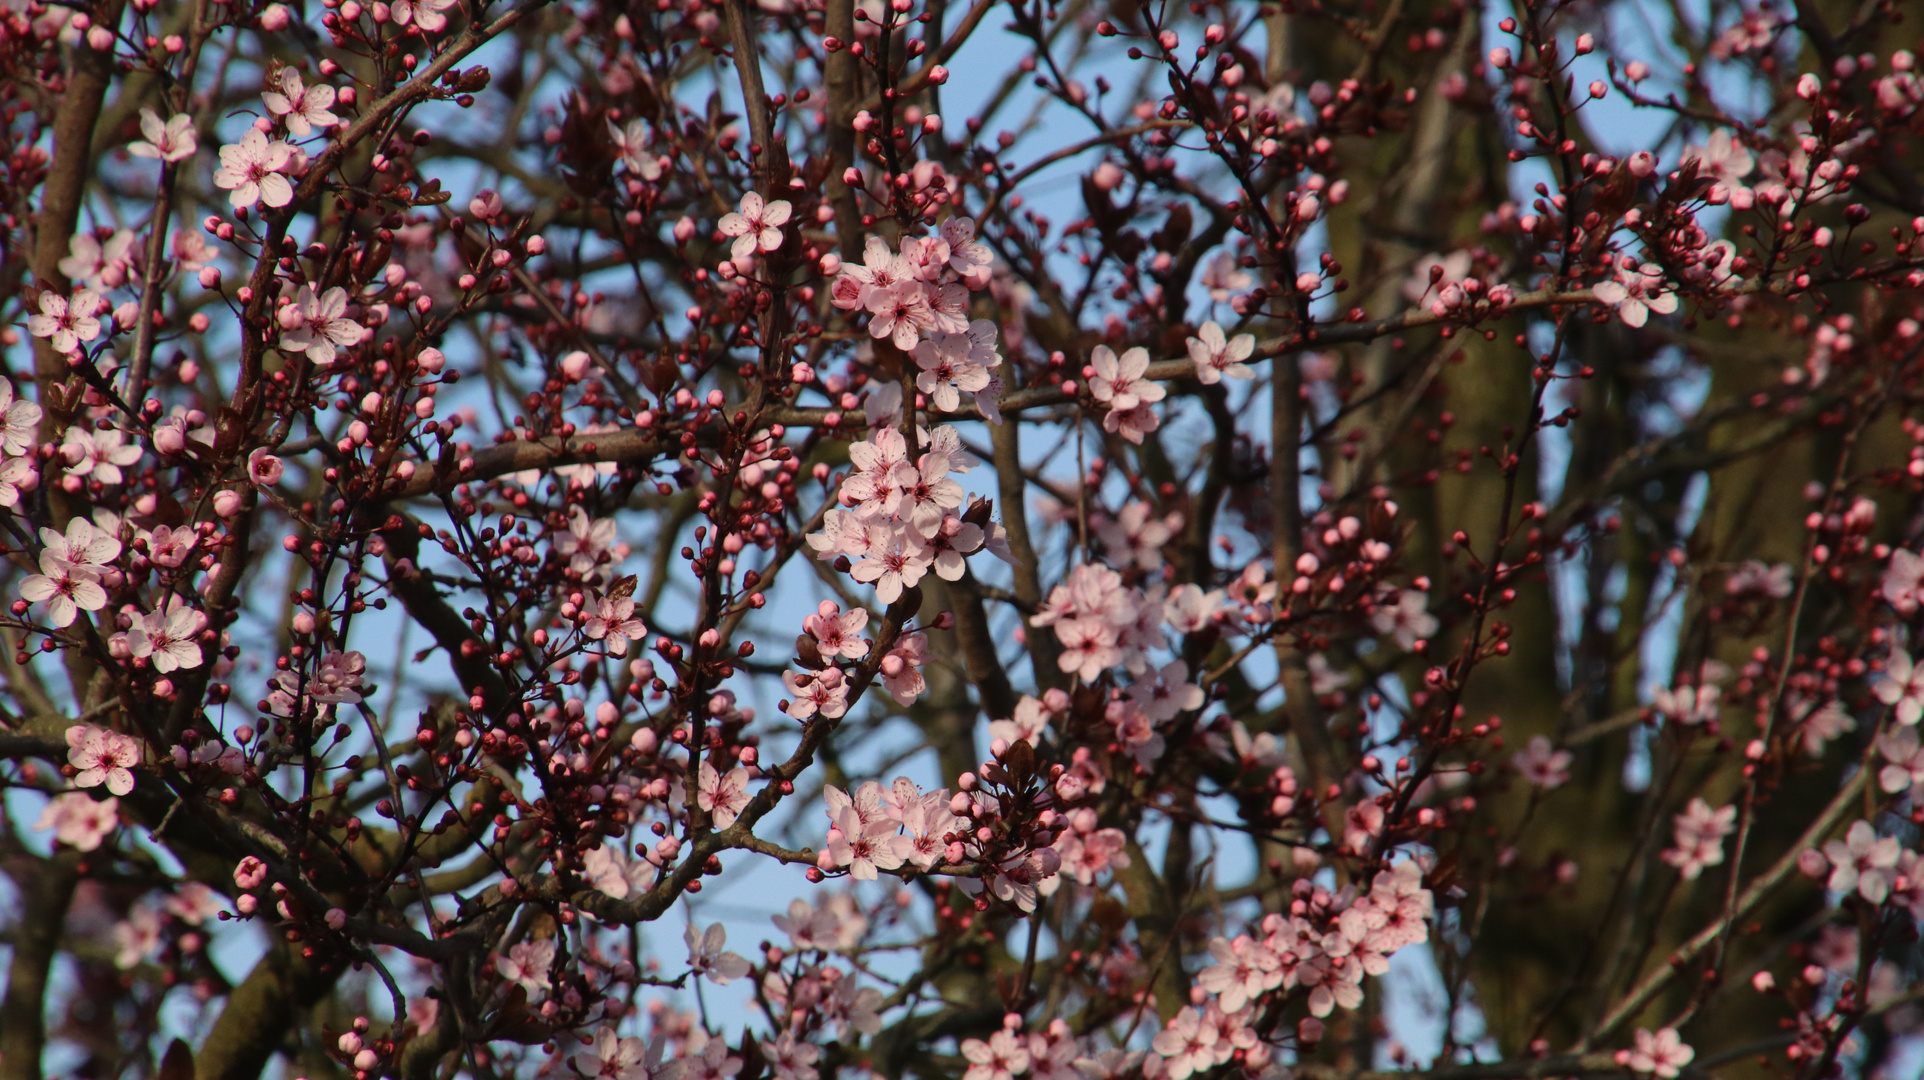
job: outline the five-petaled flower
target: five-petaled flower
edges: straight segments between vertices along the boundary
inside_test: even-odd
[[[753,969],[747,959],[733,952],[724,951],[727,929],[720,923],[711,924],[705,931],[698,931],[691,922],[685,930],[684,938],[689,950],[689,966],[698,974],[721,986],[745,976]]]
[[[397,0],[391,7],[391,17],[396,25],[405,26],[411,21],[423,31],[437,32],[447,27],[448,19],[444,12],[455,7],[458,0]]]
[[[1005,1030],[993,1033],[989,1040],[967,1039],[962,1041],[961,1048],[964,1057],[971,1063],[964,1075],[964,1080],[1008,1080],[1029,1070],[1031,1057],[1025,1040],[1018,1034]]]
[[[1886,662],[1883,674],[1873,683],[1873,690],[1878,699],[1888,705],[1894,706],[1898,723],[1909,726],[1917,725],[1924,716],[1924,665],[1916,664],[1910,654],[1903,649],[1894,647]]]
[[[1617,1052],[1616,1057],[1617,1063],[1640,1073],[1651,1074],[1665,1080],[1675,1080],[1684,1066],[1694,1059],[1695,1053],[1692,1047],[1682,1042],[1678,1032],[1674,1028],[1664,1027],[1653,1033],[1640,1027],[1635,1034],[1635,1049]]]
[[[1253,379],[1254,371],[1244,362],[1253,354],[1256,342],[1253,334],[1241,334],[1232,339],[1227,338],[1221,326],[1212,320],[1204,323],[1196,336],[1187,339],[1187,352],[1195,367],[1197,379],[1206,385],[1219,383],[1224,376],[1240,380]]]
[[[1107,345],[1097,345],[1091,352],[1090,392],[1095,399],[1110,405],[1102,420],[1106,431],[1119,434],[1132,443],[1141,444],[1146,433],[1156,430],[1161,422],[1150,406],[1166,397],[1166,389],[1146,376],[1150,361],[1147,350],[1139,346],[1126,350],[1119,359]]]
[[[65,354],[75,353],[82,342],[92,342],[99,337],[102,327],[97,315],[105,306],[105,300],[91,289],[80,289],[70,299],[50,291],[42,293],[39,300],[40,312],[29,316],[29,332],[36,337],[46,337],[55,351]]]
[[[1533,785],[1549,791],[1569,781],[1568,768],[1572,760],[1572,752],[1555,749],[1547,737],[1539,735],[1531,738],[1525,748],[1515,755],[1514,763],[1520,775]]]
[[[286,352],[303,352],[311,362],[324,367],[336,361],[338,348],[350,348],[360,343],[370,331],[347,317],[348,297],[344,288],[334,287],[320,293],[310,284],[302,286],[295,303],[280,308],[276,316],[283,331],[278,346]]]
[[[604,641],[610,654],[619,656],[625,654],[631,640],[644,636],[646,628],[642,620],[634,615],[635,603],[632,597],[624,595],[597,596],[591,593],[589,605],[583,608],[582,632],[591,640]]]
[[[230,203],[237,208],[249,207],[260,201],[271,207],[287,206],[292,200],[294,192],[291,182],[283,173],[294,161],[295,149],[287,143],[277,140],[271,141],[258,128],[249,128],[239,142],[220,147],[222,165],[213,176],[215,186],[230,191]]]
[[[39,404],[23,399],[15,399],[13,386],[9,380],[0,379],[0,448],[8,455],[24,455],[34,443],[43,412]]]
[[[618,157],[626,166],[630,174],[646,181],[657,181],[663,173],[661,158],[648,152],[652,139],[645,122],[639,119],[631,120],[624,128],[609,118],[607,125]]]
[[[41,573],[28,576],[21,581],[20,596],[31,603],[46,602],[49,622],[56,629],[72,625],[80,610],[96,611],[106,606],[108,599],[107,593],[87,567],[70,563],[49,550],[41,553],[39,561]]]
[[[787,704],[784,711],[794,719],[805,720],[819,713],[825,719],[836,719],[846,714],[848,686],[840,669],[830,667],[818,672],[806,673],[784,672],[784,684],[794,699]]]
[[[117,810],[118,800],[112,796],[97,800],[90,794],[74,791],[54,795],[34,825],[35,830],[52,830],[56,841],[83,852],[95,851],[118,824]]]
[[[703,761],[699,768],[697,803],[700,808],[710,814],[713,827],[719,830],[731,827],[750,800],[746,787],[751,775],[747,767],[736,767],[722,774],[709,762]]]
[[[156,672],[166,673],[179,669],[197,669],[205,660],[197,639],[207,625],[207,618],[201,611],[181,604],[177,595],[168,609],[145,614],[139,618],[128,632],[129,647],[133,656],[147,658]]]
[[[290,135],[304,138],[317,127],[323,131],[340,123],[340,118],[330,111],[336,99],[336,89],[324,84],[306,87],[298,71],[290,67],[281,67],[269,84],[276,87],[263,93],[262,98],[269,113],[283,118]]]
[[[1616,308],[1621,321],[1632,327],[1641,327],[1646,323],[1650,313],[1668,314],[1678,310],[1676,293],[1664,290],[1664,273],[1660,267],[1647,263],[1640,266],[1627,256],[1615,271],[1612,279],[1596,284],[1592,291],[1597,299]]]
[[[102,484],[118,485],[124,481],[122,468],[137,463],[144,454],[139,445],[126,442],[124,434],[116,429],[88,430],[78,425],[67,429],[60,453],[70,475],[91,477]]]
[[[144,140],[131,143],[127,151],[134,156],[155,159],[170,163],[181,161],[193,156],[197,149],[196,133],[192,117],[184,113],[176,114],[164,122],[152,108],[142,107],[140,111],[140,123]]]
[[[1889,895],[1896,878],[1895,868],[1902,848],[1895,837],[1879,837],[1869,821],[1860,820],[1853,823],[1843,840],[1832,840],[1825,845],[1824,852],[1833,868],[1828,884],[1829,889],[1841,894],[1857,893],[1873,904],[1881,903]]]
[[[602,1026],[590,1047],[575,1054],[571,1063],[583,1076],[613,1080],[649,1080],[650,1070],[646,1063],[647,1053],[643,1040],[637,1037],[620,1037],[613,1026]]]
[[[1734,804],[1713,810],[1703,798],[1693,798],[1683,813],[1674,816],[1675,846],[1661,853],[1664,861],[1678,868],[1683,879],[1695,880],[1705,867],[1721,864],[1725,860],[1721,841],[1733,830],[1738,807]]]
[[[731,248],[732,259],[739,263],[751,258],[756,252],[773,252],[781,246],[783,238],[781,227],[788,221],[792,211],[791,204],[785,200],[765,201],[759,193],[750,190],[741,197],[739,211],[724,215],[717,225],[723,235],[736,237]]]
[[[65,735],[69,749],[69,762],[78,771],[72,780],[79,789],[105,785],[114,796],[125,796],[134,789],[135,779],[132,768],[141,762],[141,744],[137,738],[89,725],[73,725],[68,728]]]

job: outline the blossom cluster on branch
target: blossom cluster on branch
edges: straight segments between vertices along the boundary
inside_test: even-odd
[[[930,1076],[984,1080],[1704,1077],[1761,1069],[1798,1080],[1896,1077],[1924,1051],[1924,742],[1924,87],[1902,5],[1746,0],[1688,14],[1636,0],[1148,5],[841,0],[375,0],[16,4],[0,17],[0,750],[9,970],[0,999],[0,1076],[699,1079]]]

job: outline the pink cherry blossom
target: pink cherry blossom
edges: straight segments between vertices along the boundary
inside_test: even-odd
[[[967,333],[950,333],[937,330],[931,338],[914,345],[914,356],[920,372],[916,381],[918,390],[927,395],[937,412],[956,412],[960,406],[960,392],[972,393],[985,389],[989,382],[989,371],[972,358],[972,343]]]
[[[92,431],[77,426],[68,428],[60,451],[70,476],[89,476],[104,484],[121,484],[125,479],[122,469],[138,462],[144,454],[139,445],[127,443],[123,432],[112,428]]]
[[[280,309],[279,321],[283,331],[278,345],[284,351],[304,353],[311,362],[323,366],[332,365],[337,358],[337,350],[356,346],[369,335],[368,329],[346,317],[348,298],[345,289],[336,286],[318,294],[311,284],[302,286],[294,304]]]
[[[1894,647],[1886,661],[1883,674],[1874,681],[1872,688],[1878,699],[1887,705],[1894,706],[1898,722],[1907,726],[1915,726],[1924,715],[1924,667],[1915,664],[1910,654],[1903,649]]]
[[[1678,309],[1676,293],[1663,289],[1665,283],[1662,268],[1646,263],[1639,267],[1626,257],[1627,265],[1617,268],[1612,279],[1596,284],[1592,290],[1597,300],[1616,308],[1622,321],[1632,327],[1643,327],[1650,313],[1668,314]]]
[[[631,894],[646,891],[654,882],[657,875],[655,867],[644,859],[631,859],[616,845],[604,844],[587,852],[583,857],[583,876],[591,887],[615,899],[623,899]]]
[[[37,830],[53,830],[55,841],[84,852],[96,851],[118,824],[117,811],[119,801],[111,796],[98,800],[84,792],[66,792],[53,796],[33,827]]]
[[[818,714],[831,721],[846,714],[848,688],[841,670],[832,667],[824,670],[803,675],[791,671],[784,674],[784,683],[793,698],[785,710],[794,719],[805,720]]]
[[[1031,1061],[1026,1041],[1012,1031],[996,1031],[988,1040],[966,1039],[961,1042],[962,1055],[971,1063],[963,1075],[963,1080],[1009,1080],[1028,1071]]]
[[[89,289],[82,288],[70,300],[50,291],[42,292],[39,299],[39,313],[28,316],[29,331],[33,336],[49,338],[51,347],[57,352],[68,354],[77,351],[81,343],[94,341],[101,335],[101,322],[96,316],[106,306],[102,296]]]
[[[597,595],[591,594],[588,603],[583,609],[582,631],[592,641],[605,641],[605,647],[610,654],[618,656],[626,654],[630,642],[645,635],[648,631],[642,620],[634,616],[635,602],[631,596]]]
[[[1113,410],[1127,411],[1141,404],[1158,402],[1164,398],[1166,391],[1161,385],[1144,378],[1150,361],[1147,350],[1139,347],[1126,350],[1119,359],[1107,345],[1098,345],[1091,351],[1091,365],[1096,372],[1090,381],[1091,394],[1099,401],[1109,404]]]
[[[1695,880],[1704,868],[1721,864],[1724,860],[1723,839],[1733,831],[1738,807],[1734,804],[1713,810],[1703,798],[1694,798],[1683,813],[1674,817],[1674,846],[1661,853],[1664,861],[1678,868],[1683,880]]]
[[[171,598],[168,609],[141,616],[127,633],[132,656],[148,658],[154,670],[164,674],[175,670],[198,668],[203,662],[203,653],[197,638],[207,625],[206,616],[198,610],[182,605],[179,596]]]
[[[750,770],[744,767],[736,767],[721,775],[711,763],[704,761],[700,764],[697,804],[711,815],[711,823],[715,829],[725,829],[732,825],[751,800],[745,786],[750,778]]]
[[[1649,1074],[1668,1080],[1675,1080],[1680,1074],[1681,1069],[1694,1058],[1696,1052],[1688,1045],[1683,1043],[1674,1028],[1664,1027],[1654,1033],[1640,1027],[1635,1034],[1635,1049],[1617,1053],[1618,1062],[1637,1072]]]
[[[161,943],[162,926],[159,911],[145,900],[137,903],[129,910],[127,918],[113,926],[112,935],[116,947],[115,966],[124,971],[132,969],[156,956]]]
[[[617,156],[632,175],[649,182],[657,181],[663,175],[662,158],[647,152],[652,140],[647,124],[640,119],[632,120],[624,127],[616,124],[613,119],[608,119],[607,125]]]
[[[895,529],[883,544],[872,546],[852,568],[850,574],[855,580],[875,585],[877,599],[884,604],[892,604],[899,599],[905,589],[917,585],[932,564],[932,553],[925,541],[911,529]]]
[[[317,128],[324,131],[340,123],[340,118],[330,111],[336,99],[336,89],[324,84],[306,88],[299,72],[291,67],[281,67],[269,84],[276,88],[264,92],[262,97],[269,114],[283,118],[289,133],[296,137],[306,137]]]
[[[637,1037],[620,1037],[613,1026],[604,1026],[598,1030],[593,1043],[572,1057],[570,1062],[578,1072],[587,1077],[611,1080],[650,1080],[650,1070],[645,1064],[647,1051],[643,1040]]]
[[[532,999],[541,996],[552,986],[552,969],[557,950],[554,938],[545,938],[537,941],[522,941],[512,946],[506,956],[497,958],[496,969],[503,981],[521,986]]]
[[[1568,769],[1573,757],[1569,751],[1554,749],[1549,738],[1539,735],[1531,738],[1526,747],[1515,755],[1514,763],[1520,775],[1528,782],[1546,790],[1552,790],[1568,782],[1570,778]]]
[[[1878,837],[1874,827],[1867,821],[1860,820],[1852,824],[1843,840],[1832,840],[1825,845],[1824,852],[1833,867],[1828,883],[1830,889],[1841,894],[1857,893],[1873,904],[1880,903],[1889,895],[1896,876],[1894,870],[1901,847],[1896,837]]]
[[[889,339],[898,350],[912,351],[922,336],[933,332],[937,322],[927,294],[919,283],[906,279],[887,286],[870,286],[865,295],[864,306],[871,315],[869,334],[876,339]]]
[[[877,880],[879,870],[893,870],[900,867],[905,860],[904,849],[910,846],[908,838],[898,835],[896,822],[886,819],[864,821],[854,806],[844,806],[835,816],[825,849],[836,866],[847,868],[854,880]]]
[[[1918,610],[1920,583],[1924,583],[1924,558],[1902,547],[1891,552],[1890,563],[1880,583],[1879,593],[1900,615],[1908,618]]]
[[[555,535],[554,544],[555,553],[568,561],[569,569],[589,582],[606,581],[612,572],[612,564],[626,557],[630,549],[627,544],[619,542],[617,526],[613,518],[592,518],[578,505],[569,506],[568,529]]]
[[[391,6],[391,16],[396,25],[405,26],[412,22],[425,32],[438,32],[446,28],[448,19],[444,12],[455,9],[458,0],[397,0]]]
[[[1151,1043],[1155,1052],[1163,1058],[1162,1074],[1172,1080],[1185,1080],[1193,1074],[1205,1071],[1218,1063],[1217,1050],[1220,1034],[1217,1024],[1195,1008],[1184,1006],[1155,1037]]]
[[[783,1031],[777,1039],[761,1041],[761,1053],[777,1080],[818,1080],[819,1072],[814,1063],[820,1058],[821,1049],[811,1043],[798,1040],[793,1031]]]
[[[294,148],[285,142],[269,140],[265,134],[256,128],[249,128],[238,142],[220,148],[221,167],[214,174],[214,185],[230,192],[230,203],[237,208],[253,206],[258,201],[270,207],[283,207],[293,201],[294,188],[284,173],[294,161]]]
[[[248,463],[249,478],[254,483],[263,487],[271,487],[279,482],[284,472],[284,466],[282,460],[270,453],[268,447],[258,447],[249,454]]]
[[[823,600],[815,613],[804,618],[804,630],[816,639],[818,649],[825,658],[842,657],[858,661],[869,653],[870,642],[859,636],[868,623],[869,613],[863,608],[853,608],[844,614],[834,601]]]
[[[1397,645],[1406,651],[1414,648],[1416,643],[1435,634],[1440,624],[1438,619],[1428,612],[1428,596],[1414,589],[1399,590],[1385,586],[1383,598],[1371,614],[1371,626],[1379,633],[1392,635]]]
[[[1207,385],[1219,383],[1225,376],[1233,379],[1246,380],[1253,378],[1254,372],[1245,362],[1254,352],[1256,341],[1252,334],[1241,334],[1232,339],[1227,339],[1221,326],[1212,320],[1204,323],[1196,336],[1187,339],[1187,350],[1199,381]]]
[[[1730,128],[1720,128],[1711,132],[1703,145],[1686,145],[1680,163],[1687,166],[1695,162],[1700,177],[1714,181],[1706,200],[1714,204],[1728,203],[1740,211],[1753,206],[1754,194],[1740,182],[1752,172],[1756,160]]]
[[[34,442],[43,413],[39,405],[31,401],[15,398],[13,384],[8,380],[0,379],[0,448],[8,455],[23,455]]]
[[[1198,280],[1199,284],[1207,290],[1212,300],[1218,303],[1226,302],[1235,294],[1250,287],[1253,283],[1252,276],[1239,268],[1235,256],[1227,251],[1220,251],[1206,263]]]
[[[704,931],[698,932],[691,921],[683,934],[689,951],[689,967],[699,975],[718,985],[725,985],[748,974],[752,967],[746,959],[732,952],[725,951],[726,929],[721,923],[712,924]]]
[[[39,475],[28,458],[8,458],[0,464],[0,507],[13,507],[19,504],[23,493],[33,490],[38,485]]]
[[[1881,736],[1877,741],[1877,748],[1887,763],[1879,772],[1879,785],[1885,792],[1894,794],[1924,787],[1924,749],[1916,727],[1900,727]]]
[[[132,259],[135,237],[131,230],[122,229],[114,232],[104,244],[90,232],[76,233],[69,242],[69,254],[58,263],[60,271],[71,280],[84,282],[87,288],[101,293],[125,284]]]
[[[114,796],[125,796],[134,789],[135,779],[132,769],[141,762],[141,744],[137,738],[89,725],[73,725],[66,730],[66,740],[69,747],[69,761],[78,771],[74,778],[75,786],[83,789],[104,785]]]
[[[20,597],[32,603],[46,602],[49,622],[55,629],[72,625],[80,610],[96,611],[106,606],[109,598],[94,573],[87,568],[63,561],[51,551],[44,551],[39,558],[41,573],[23,578],[20,585]]]
[[[170,163],[186,160],[196,154],[197,144],[196,133],[192,116],[184,113],[174,115],[164,122],[153,109],[143,106],[140,111],[140,124],[144,140],[129,144],[128,152],[137,157],[156,159]]]
[[[716,226],[723,235],[737,237],[730,250],[733,260],[739,263],[760,252],[767,253],[777,251],[783,243],[782,227],[789,219],[793,208],[787,200],[765,201],[759,193],[750,190],[742,195],[738,211],[724,215]]]
[[[1211,940],[1209,950],[1216,963],[1199,974],[1198,985],[1219,996],[1219,1003],[1225,1012],[1238,1012],[1246,1002],[1280,985],[1282,978],[1280,959],[1266,947],[1245,934],[1229,941],[1219,937]]]

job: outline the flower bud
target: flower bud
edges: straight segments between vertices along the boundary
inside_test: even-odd
[[[1828,878],[1830,871],[1829,861],[1822,852],[1814,848],[1809,848],[1799,853],[1797,863],[1799,872],[1808,879],[1815,881],[1822,881]]]

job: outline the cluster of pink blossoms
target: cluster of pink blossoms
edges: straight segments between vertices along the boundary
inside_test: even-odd
[[[15,398],[12,383],[0,378],[0,507],[17,506],[23,493],[33,490],[38,484],[40,477],[31,452],[43,412],[40,406],[30,401]]]
[[[936,237],[906,237],[896,252],[878,237],[869,237],[859,266],[830,254],[823,261],[823,272],[836,275],[831,288],[831,303],[844,311],[865,311],[870,315],[869,332],[874,339],[887,339],[904,352],[916,351],[919,341],[938,335],[964,335],[972,329],[967,313],[970,292],[988,289],[992,275],[992,253],[975,238],[973,220],[960,214],[945,221]],[[991,333],[986,357],[978,351],[959,369],[967,379],[935,379],[931,365],[938,356],[951,357],[963,347],[952,338],[936,339],[936,350],[929,355],[917,352],[918,365],[932,381],[947,384],[943,400],[958,391],[968,391],[986,414],[993,416],[994,403],[1001,395],[1002,383],[990,369],[1000,364]]]
[[[965,858],[964,844],[947,839],[953,834],[966,834],[970,825],[951,811],[951,797],[945,788],[924,794],[912,781],[900,777],[888,789],[874,781],[863,783],[852,794],[830,785],[824,790],[830,824],[826,843],[818,859],[818,866],[826,872],[845,868],[855,880],[877,880],[879,870],[894,870],[906,864],[926,872],[942,862],[957,863]]]
[[[949,474],[966,472],[978,463],[963,447],[954,427],[938,426],[932,433],[917,431],[922,450],[912,460],[904,434],[891,423],[892,403],[871,401],[880,420],[867,440],[851,445],[850,457],[856,468],[840,485],[839,506],[826,512],[823,529],[805,537],[820,561],[838,560],[856,581],[874,585],[879,601],[891,605],[932,570],[945,581],[961,578],[964,557],[985,548],[1012,562],[1000,525],[990,522],[987,505],[978,502],[963,510],[963,490]],[[858,608],[845,614],[830,601],[806,621],[805,629],[816,643],[817,670],[784,675],[793,698],[784,710],[797,719],[841,717],[848,707],[846,679],[836,660],[867,657],[870,643],[859,637],[869,615]],[[899,704],[908,705],[926,688],[919,670],[926,658],[926,637],[912,632],[899,636],[879,666],[884,685]],[[901,399],[879,391],[870,397]]]
[[[312,671],[305,673],[294,670],[279,671],[272,677],[270,695],[263,704],[264,711],[280,717],[298,717],[314,710],[321,717],[330,715],[335,704],[360,704],[366,658],[358,651],[331,650],[323,655]]]
[[[1196,983],[1211,999],[1180,1011],[1153,1040],[1152,1060],[1144,1062],[1144,1075],[1181,1080],[1229,1061],[1240,1051],[1252,1072],[1266,1066],[1270,1050],[1256,1035],[1253,1027],[1269,993],[1307,987],[1309,1010],[1316,1019],[1326,1017],[1337,1007],[1354,1010],[1361,1002],[1364,976],[1385,974],[1391,955],[1405,946],[1426,942],[1434,903],[1417,862],[1407,860],[1377,874],[1360,896],[1353,887],[1334,893],[1299,878],[1289,914],[1272,913],[1264,918],[1261,938],[1245,934],[1232,939],[1213,938],[1209,947],[1215,963],[1201,972]]]
[[[909,866],[922,873],[972,862],[984,864],[982,877],[956,875],[954,884],[970,897],[987,892],[1025,912],[1034,910],[1039,896],[1054,895],[1065,877],[1087,887],[1102,870],[1129,866],[1124,833],[1116,828],[1099,828],[1095,811],[1085,808],[1062,815],[1045,812],[1055,830],[1049,847],[991,851],[984,840],[987,823],[998,821],[1004,810],[997,798],[974,785],[972,775],[964,778],[966,790],[952,795],[945,788],[926,793],[906,778],[897,778],[889,789],[871,780],[849,793],[830,786],[825,794],[830,825],[825,846],[818,857],[818,868],[827,872],[846,869],[855,880],[875,880],[881,872]],[[1006,746],[998,739],[998,753]]]
[[[1058,665],[1063,672],[1076,674],[1086,682],[1094,682],[1102,672],[1120,664],[1136,675],[1148,669],[1147,650],[1167,648],[1169,642],[1163,633],[1165,589],[1159,584],[1146,589],[1125,586],[1119,573],[1100,562],[1084,562],[1072,568],[1063,584],[1057,585],[1031,621],[1037,627],[1052,627],[1063,649]]]
[[[326,84],[307,88],[297,71],[283,67],[270,73],[262,96],[268,115],[261,118],[235,143],[220,147],[221,167],[214,173],[215,186],[230,192],[230,203],[237,208],[248,208],[259,202],[271,207],[283,207],[292,202],[295,191],[292,180],[307,172],[308,156],[303,149],[279,138],[270,138],[278,129],[289,137],[300,138],[332,128],[342,122],[331,110],[338,94]]]
[[[873,586],[881,603],[892,604],[933,569],[942,580],[959,580],[965,556],[991,545],[989,533],[962,511],[963,489],[949,474],[969,472],[978,462],[962,448],[960,434],[951,426],[939,426],[927,437],[913,462],[903,433],[890,425],[875,428],[866,441],[853,444],[848,452],[856,470],[844,479],[839,492],[840,507],[828,510],[822,530],[806,538],[822,561],[845,557],[851,561],[850,576]]]
[[[70,520],[64,534],[43,526],[40,533],[44,546],[39,558],[41,573],[23,578],[19,592],[26,602],[46,602],[49,622],[55,629],[72,625],[81,610],[96,611],[106,606],[109,599],[102,582],[111,574],[119,574],[109,565],[121,554],[121,541],[84,518],[76,517]]]
[[[1353,1008],[1360,1004],[1362,979],[1388,971],[1388,957],[1403,947],[1424,942],[1434,905],[1417,862],[1407,861],[1378,873],[1360,897],[1354,887],[1334,894],[1305,880],[1297,883],[1289,915],[1269,914],[1262,924],[1262,937],[1212,938],[1209,949],[1216,962],[1198,975],[1194,1003],[1181,1009],[1153,1039],[1149,1053],[1088,1049],[1058,1020],[1046,1032],[1023,1035],[1019,1016],[1011,1014],[1003,1029],[984,1039],[964,1039],[961,1048],[970,1065],[964,1080],[1000,1080],[1027,1075],[1038,1078],[1120,1076],[1140,1068],[1142,1076],[1184,1080],[1237,1059],[1249,1075],[1272,1075],[1273,1049],[1257,1035],[1256,1024],[1272,993],[1308,987],[1311,1018],[1300,1024],[1306,1040],[1320,1037],[1322,1022],[1336,1007]]]
[[[960,1048],[969,1065],[962,1080],[1005,1080],[1026,1074],[1037,1080],[1081,1080],[1085,1077],[1119,1076],[1143,1061],[1144,1054],[1109,1051],[1089,1057],[1064,1020],[1054,1019],[1043,1032],[1022,1034],[1019,1014],[1009,1013],[1002,1028],[987,1039],[963,1039]]]
[[[1733,831],[1737,808],[1735,804],[1713,810],[1703,798],[1694,798],[1683,813],[1677,814],[1674,819],[1675,846],[1661,853],[1665,862],[1678,868],[1683,879],[1696,880],[1704,868],[1721,864],[1724,860],[1723,839]]]

